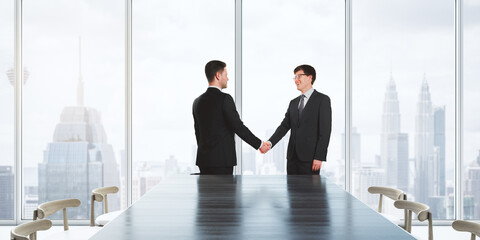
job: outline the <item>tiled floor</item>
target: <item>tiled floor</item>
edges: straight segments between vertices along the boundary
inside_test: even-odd
[[[465,239],[466,240],[470,239],[470,234],[463,232],[458,232],[454,230],[449,226],[434,226],[434,240],[461,240]],[[412,229],[413,235],[419,239],[423,239],[428,240],[428,228],[425,226],[413,226]],[[9,239],[10,233],[12,226],[0,226],[0,239]],[[48,235],[58,231],[63,231],[63,226],[54,226],[48,231]],[[46,232],[38,232],[38,239],[40,240],[47,235]],[[70,226],[70,229],[74,230],[74,229],[82,227],[74,226]]]

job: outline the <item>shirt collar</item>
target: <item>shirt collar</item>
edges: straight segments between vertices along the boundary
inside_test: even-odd
[[[221,89],[217,86],[209,86],[209,88],[216,88],[221,91]]]
[[[312,88],[310,89],[303,94],[304,95],[306,96],[306,99],[309,99],[313,93],[314,89],[315,88]]]

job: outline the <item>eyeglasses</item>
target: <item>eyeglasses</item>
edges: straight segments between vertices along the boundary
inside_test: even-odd
[[[308,75],[306,74],[298,74],[294,76],[293,80],[300,79],[301,76],[304,75]]]

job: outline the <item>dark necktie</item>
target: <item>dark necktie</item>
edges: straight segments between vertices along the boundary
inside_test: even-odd
[[[299,116],[301,116],[302,113],[304,108],[304,99],[306,96],[302,94],[300,97],[300,103],[298,108],[299,112]]]

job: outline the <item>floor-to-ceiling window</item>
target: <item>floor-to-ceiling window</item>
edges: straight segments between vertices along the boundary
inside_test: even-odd
[[[125,2],[108,0],[97,1],[87,0],[72,2],[23,0],[23,61],[22,135],[23,160],[21,194],[22,219],[30,219],[35,208],[40,203],[61,198],[76,197],[82,199],[82,207],[72,211],[71,219],[86,219],[88,215],[88,197],[92,188],[107,185],[121,185],[121,192],[111,199],[110,209],[126,207],[125,100]],[[368,195],[367,186],[383,185],[404,189],[409,199],[429,204],[436,219],[454,219],[455,115],[455,57],[454,0],[393,1],[362,0],[353,2],[353,70],[351,152],[352,193],[372,207],[378,205],[378,196]],[[207,0],[162,1],[134,0],[133,5],[133,132],[132,198],[136,200],[163,179],[171,174],[187,174],[199,172],[195,165],[196,146],[191,109],[193,100],[207,88],[204,72],[205,63],[213,59],[226,61],[230,80],[226,92],[235,97],[235,1]],[[341,185],[345,183],[344,129],[345,121],[345,3],[341,1],[250,1],[242,1],[242,120],[261,140],[267,140],[282,120],[290,100],[298,96],[293,80],[293,69],[300,64],[310,64],[318,70],[314,89],[331,96],[333,111],[333,127],[327,162],[323,166],[321,174]],[[463,215],[465,219],[480,219],[480,188],[480,154],[477,109],[479,77],[480,4],[474,0],[463,0],[463,68],[464,72],[463,105]],[[0,0],[0,178],[0,220],[14,219],[14,82],[14,0]],[[264,155],[243,143],[241,164],[243,174],[285,174],[288,134],[279,145]],[[388,201],[386,211],[402,215]]]
[[[139,0],[133,2],[133,108],[132,185],[132,200],[136,200],[161,181],[172,174],[188,174],[198,172],[195,162],[197,144],[195,137],[192,107],[194,99],[207,90],[208,84],[204,70],[205,64],[211,60],[220,60],[226,62],[229,80],[228,87],[223,91],[235,97],[235,75],[234,48],[235,44],[234,1],[211,0],[205,1],[186,0],[176,1],[161,1]]]
[[[0,220],[9,220],[14,218],[14,128],[14,83],[15,79],[14,64],[14,2],[2,0],[0,3],[0,34],[0,122]]]
[[[41,203],[64,198],[79,198],[82,203],[80,207],[69,210],[69,219],[89,219],[90,194],[92,189],[103,186],[120,185],[120,171],[123,164],[121,153],[125,144],[125,42],[125,2],[109,0],[95,1],[91,0],[73,1],[25,1],[23,3],[23,63],[25,74],[23,89],[23,144],[22,219],[31,219],[33,210]],[[125,192],[109,196],[109,210],[120,209],[120,201]],[[98,204],[96,213],[101,213],[101,204]]]
[[[409,199],[424,203],[429,205],[435,219],[454,219],[453,213],[445,210],[453,203],[448,199],[454,192],[455,146],[455,52],[454,1],[450,0],[398,1],[366,0],[353,2],[353,43],[352,118],[353,134],[357,134],[361,153],[357,162],[352,159],[352,189],[354,194],[370,206],[378,206],[378,196],[371,196],[366,189],[373,184],[398,188],[405,191]],[[385,211],[402,216],[403,212],[393,209],[393,204],[387,202]],[[352,144],[352,152],[356,151],[356,144]]]
[[[243,62],[242,92],[243,96],[243,119],[247,126],[260,138],[265,141],[269,139],[284,117],[290,101],[301,94],[296,88],[293,78],[295,67],[305,63],[315,67],[317,76],[313,87],[318,91],[327,95],[331,98],[332,110],[332,133],[326,163],[322,165],[322,175],[326,175],[338,184],[344,184],[344,156],[342,152],[342,135],[344,131],[345,96],[344,17],[344,2],[320,1],[283,1],[271,0],[267,1],[243,1]],[[286,156],[289,132],[281,141],[264,156],[244,142],[242,148],[242,174],[264,175],[286,174]]]
[[[480,114],[478,114],[480,98],[479,92],[480,88],[480,2],[473,0],[464,0],[463,12],[464,16],[463,21],[464,25],[463,32],[463,64],[464,75],[463,102],[464,130],[463,161],[463,202],[464,206],[463,211],[463,219],[480,219],[480,124]]]

